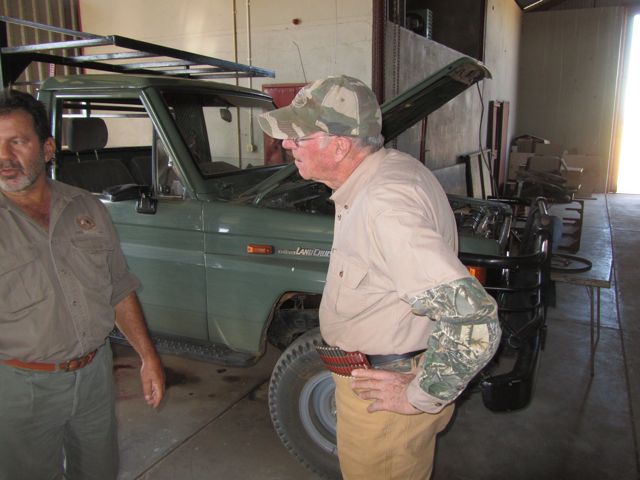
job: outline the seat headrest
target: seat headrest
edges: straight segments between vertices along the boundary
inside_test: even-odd
[[[108,131],[105,123],[102,118],[71,118],[67,120],[67,128],[64,129],[64,142],[72,152],[92,151],[101,149],[106,146],[108,138]]]

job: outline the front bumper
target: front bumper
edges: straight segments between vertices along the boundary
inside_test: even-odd
[[[526,407],[532,398],[539,355],[541,349],[544,343],[546,328],[542,327],[527,339],[519,346],[515,362],[511,371],[486,377],[480,383],[483,402],[488,409],[496,412],[517,410]]]

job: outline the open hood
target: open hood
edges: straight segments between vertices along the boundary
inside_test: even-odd
[[[491,77],[489,70],[480,62],[468,57],[463,57],[450,64],[381,106],[382,116],[382,133],[385,138],[385,142],[392,140],[418,122],[479,81]]]

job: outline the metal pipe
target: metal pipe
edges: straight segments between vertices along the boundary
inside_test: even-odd
[[[251,21],[250,0],[246,0],[246,11],[247,33],[247,63],[250,67],[252,64],[252,52],[251,29]],[[249,88],[252,88],[252,80],[253,79],[249,78]]]
[[[252,52],[251,29],[251,19],[250,0],[246,0],[246,11],[247,33],[247,62],[249,66],[252,66]],[[250,109],[249,124],[249,143],[248,147],[250,147],[252,151],[255,149],[254,134],[253,108]],[[252,82],[252,78],[250,76],[248,84],[249,88],[253,88]]]
[[[233,0],[232,4],[233,24],[233,33],[234,55],[234,60],[237,64],[238,60],[237,30],[237,9],[236,0]],[[237,140],[238,160],[238,167],[242,169],[242,143],[241,138],[240,115],[240,109],[236,107]],[[236,86],[239,86],[239,79],[236,75],[235,80]]]
[[[384,47],[385,25],[385,2],[382,0],[373,0],[373,31],[372,35],[373,39],[372,58],[373,73],[372,88],[380,104],[384,103]]]

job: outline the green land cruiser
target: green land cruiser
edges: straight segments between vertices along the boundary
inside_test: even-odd
[[[196,68],[185,74],[152,71],[141,67],[127,67],[149,75],[117,74],[53,76],[40,85],[37,96],[48,108],[58,149],[51,170],[52,177],[98,194],[112,215],[130,268],[143,282],[139,295],[150,330],[160,350],[231,366],[250,366],[260,359],[269,343],[282,350],[269,386],[269,406],[275,429],[289,451],[310,469],[329,478],[340,476],[335,448],[334,385],[313,348],[319,342],[318,313],[332,241],[333,213],[330,192],[324,185],[301,179],[279,144],[271,145],[267,153],[254,146],[263,140],[255,118],[260,112],[274,108],[272,98],[260,92],[223,83],[194,79]],[[528,217],[521,217],[518,203],[449,196],[460,233],[460,258],[482,281],[499,302],[503,336],[501,351],[469,390],[480,389],[486,406],[494,411],[520,409],[530,400],[538,352],[544,336],[544,287],[547,282],[548,234],[543,200],[526,209]],[[383,132],[387,142],[489,74],[485,67],[471,58],[461,58],[383,106]],[[106,56],[52,56],[33,46],[2,48],[3,84],[10,84],[32,60],[99,68]],[[93,45],[106,38],[118,46],[134,47],[201,63],[207,58],[118,37],[100,37],[73,31]],[[231,69],[238,76],[271,72],[209,58],[211,70]]]

